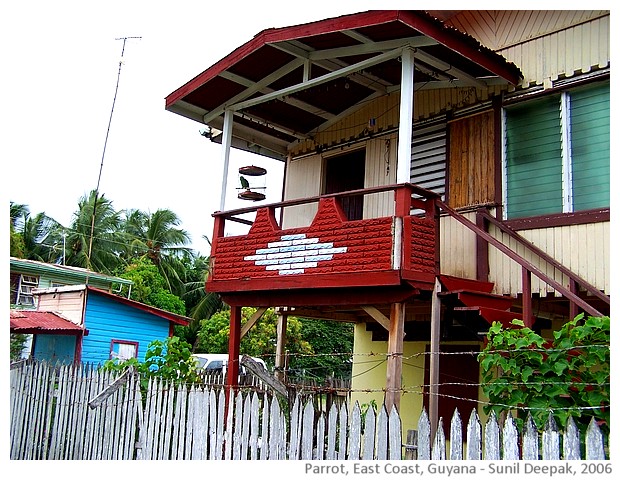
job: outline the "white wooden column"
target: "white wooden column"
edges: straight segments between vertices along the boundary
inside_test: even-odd
[[[228,175],[230,154],[230,150],[232,142],[233,110],[225,110],[222,137],[222,143],[221,145],[223,169],[220,205],[220,211],[223,211],[225,207],[225,200],[227,191]]]
[[[403,49],[402,54],[400,104],[397,159],[397,171],[396,184],[406,183],[410,181],[411,157],[411,149],[413,129],[414,72],[414,58],[413,49],[409,47]]]

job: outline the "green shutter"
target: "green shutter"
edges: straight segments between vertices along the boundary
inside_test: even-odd
[[[513,107],[506,110],[506,158],[507,190],[507,218],[517,218],[562,212],[562,161],[560,103],[558,95]]]
[[[609,83],[597,86],[580,89],[570,93],[571,103],[571,141],[573,192],[573,207],[574,211],[605,207],[610,206],[610,94]]]

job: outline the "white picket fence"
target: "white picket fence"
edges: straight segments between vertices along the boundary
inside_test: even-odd
[[[400,459],[437,460],[582,459],[598,460],[606,458],[604,439],[596,423],[591,421],[585,440],[585,452],[580,451],[579,433],[571,419],[565,432],[559,432],[551,415],[546,429],[540,434],[529,417],[520,436],[511,415],[507,416],[501,427],[493,414],[483,428],[477,413],[473,410],[466,427],[465,444],[461,419],[457,411],[450,423],[450,442],[446,442],[442,420],[432,443],[430,423],[426,411],[421,413],[416,431],[402,444],[401,420],[396,408],[388,414],[384,406],[377,412],[371,407],[364,414],[357,402],[351,409],[345,402],[338,407],[334,404],[328,412],[316,412],[312,401],[296,397],[292,403],[261,393],[239,391],[226,408],[225,390],[202,385],[174,385],[158,381],[150,381],[143,399],[138,379],[134,374],[116,377],[87,366],[52,367],[41,363],[32,363],[11,370],[10,421],[11,459],[100,459],[107,460],[128,459],[161,460],[250,459],[365,460]]]

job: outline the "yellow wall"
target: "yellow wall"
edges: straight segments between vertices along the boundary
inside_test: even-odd
[[[386,383],[386,364],[387,342],[381,341],[372,341],[372,332],[367,331],[365,322],[354,325],[354,358],[352,370],[351,401],[351,409],[357,401],[362,408],[374,401],[378,409],[382,406],[384,399],[384,390]],[[425,353],[428,342],[408,342],[404,341],[403,346],[402,393],[399,411],[402,423],[402,438],[406,439],[407,430],[417,430],[419,417],[423,407],[423,399],[421,390],[424,380]],[[489,417],[483,413],[483,403],[479,403],[477,409],[483,425]],[[460,412],[463,425],[465,427],[471,413],[470,409],[466,412]],[[484,402],[485,398],[479,386],[478,398],[480,402]],[[448,431],[450,419],[444,419],[444,429]]]

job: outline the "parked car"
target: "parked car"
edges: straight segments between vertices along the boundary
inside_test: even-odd
[[[197,370],[201,373],[219,373],[226,374],[228,359],[228,354],[210,354],[202,353],[200,354],[192,354],[192,358],[197,362]],[[267,369],[265,361],[257,357],[250,357],[256,362],[266,369]],[[240,364],[239,373],[242,375],[247,373],[244,366]]]

